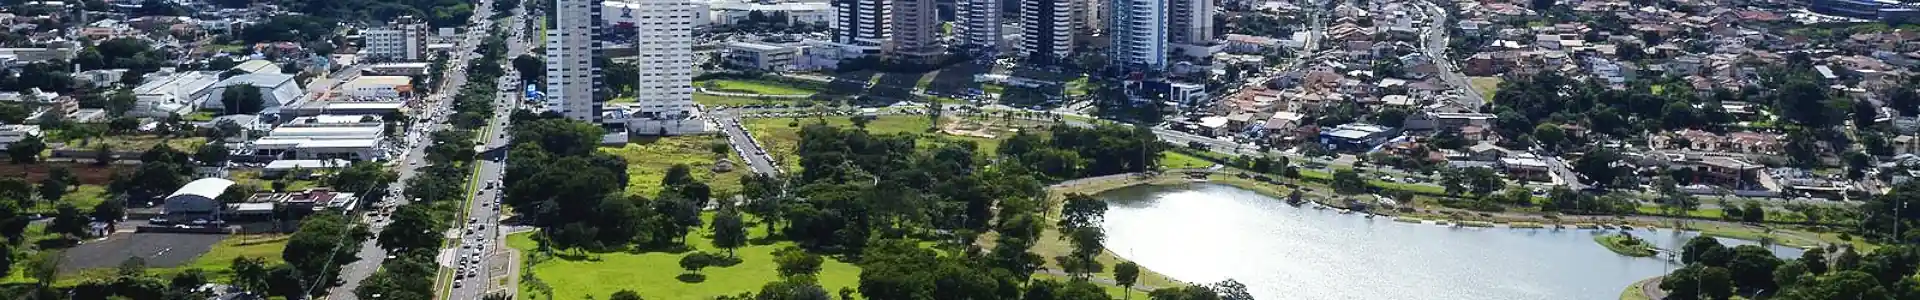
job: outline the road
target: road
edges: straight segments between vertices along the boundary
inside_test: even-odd
[[[1476,90],[1472,88],[1470,80],[1463,75],[1446,54],[1450,38],[1446,26],[1451,24],[1444,9],[1430,2],[1414,2],[1423,8],[1414,12],[1428,16],[1429,26],[1422,29],[1422,44],[1425,53],[1440,71],[1440,78],[1462,96],[1458,98],[1468,107],[1478,111],[1485,103],[1486,97]]]
[[[451,112],[450,94],[457,92],[458,88],[466,82],[465,72],[452,71],[445,74],[437,94],[426,97],[419,111],[409,112],[416,118],[408,128],[409,132],[399,145],[405,149],[393,165],[399,179],[389,186],[389,196],[375,204],[371,211],[390,212],[391,208],[411,202],[405,197],[405,183],[416,174],[418,168],[425,165],[425,143],[432,132],[448,128],[444,123]],[[361,244],[357,255],[360,259],[341,268],[343,284],[329,290],[329,300],[351,300],[358,299],[354,292],[363,280],[375,272],[387,257],[387,253],[377,245],[376,239],[369,239]],[[463,38],[455,43],[457,49],[474,49],[485,38],[486,30],[474,30],[470,28]],[[475,54],[463,51],[455,54],[449,61],[449,65],[464,67]],[[377,234],[384,227],[386,219],[380,217],[361,218]],[[335,80],[342,79],[357,73],[360,67],[356,66],[328,77]],[[479,24],[473,28],[485,28],[489,22],[482,14],[476,14],[471,24]],[[480,7],[491,7],[489,2],[483,1]]]
[[[505,156],[482,155],[483,159],[478,159],[472,184],[479,185],[469,195],[467,219],[460,221],[461,228],[447,234],[458,239],[459,248],[443,254],[442,264],[453,264],[455,279],[451,282],[439,282],[450,286],[442,299],[459,300],[479,299],[485,294],[498,292],[511,295],[517,291],[511,287],[514,280],[513,252],[506,250],[505,237],[506,231],[502,229],[503,216],[500,206],[502,198],[500,193],[501,181],[506,165]],[[511,113],[522,104],[519,75],[513,68],[506,68],[506,74],[497,79],[498,91],[494,113],[486,129],[481,132],[479,145],[486,149],[502,149],[508,146],[507,132]],[[529,52],[535,38],[518,29],[527,19],[528,11],[517,8],[501,25],[513,36],[507,37],[507,59]]]
[[[709,113],[716,120],[731,146],[745,159],[744,163],[754,172],[758,174],[780,175],[779,170],[772,159],[760,144],[745,131],[737,116],[729,109],[722,109]]]

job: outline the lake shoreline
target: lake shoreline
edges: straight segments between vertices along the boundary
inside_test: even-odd
[[[1617,222],[1569,222],[1544,215],[1507,213],[1460,216],[1456,214],[1418,213],[1406,213],[1395,210],[1381,210],[1377,215],[1399,223],[1427,224],[1460,227],[1475,227],[1521,229],[1592,229],[1599,232],[1629,232],[1641,230],[1655,233],[1661,228],[1677,229],[1675,233],[1688,233],[1714,237],[1767,243],[1772,234],[1738,224],[1713,224],[1722,222],[1681,219],[1667,219],[1653,216],[1615,217]],[[1069,193],[1095,194],[1137,186],[1176,186],[1198,184],[1212,184],[1232,187],[1277,199],[1285,199],[1290,190],[1287,186],[1270,182],[1261,182],[1217,172],[1189,170],[1194,174],[1178,172],[1147,174],[1132,173],[1077,179],[1048,187],[1049,193],[1057,199]],[[1347,208],[1326,198],[1316,197],[1303,197],[1314,205],[1343,210]],[[1142,272],[1177,282],[1179,281],[1143,266]],[[1702,224],[1688,224],[1684,223],[1706,223],[1708,230],[1685,230]],[[1640,287],[1638,281],[1623,288],[1624,293]],[[1779,243],[1783,245],[1803,249],[1814,246]],[[1660,226],[1660,221],[1670,221],[1680,226]],[[1727,227],[1740,228],[1750,232],[1726,231]],[[1201,172],[1205,173],[1205,179],[1196,179]],[[1365,216],[1369,213],[1354,212],[1355,215]],[[1600,221],[1600,217],[1591,217],[1591,221]]]

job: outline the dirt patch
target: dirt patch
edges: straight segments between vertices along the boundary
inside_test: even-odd
[[[61,266],[61,272],[65,273],[88,269],[115,267],[130,257],[142,257],[146,262],[147,266],[164,268],[177,266],[190,262],[209,251],[216,244],[227,236],[222,234],[139,233],[112,235],[105,240],[84,243],[65,251],[64,260]]]
[[[112,174],[116,171],[123,172],[130,174],[133,170],[131,166],[117,165],[101,167],[90,164],[80,163],[43,162],[32,164],[22,164],[0,163],[0,177],[8,177],[15,178],[24,177],[30,182],[37,182],[43,179],[53,167],[64,167],[68,169],[77,177],[82,184],[97,185],[105,185],[110,183]]]

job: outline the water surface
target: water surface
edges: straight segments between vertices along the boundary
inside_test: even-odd
[[[1247,285],[1253,295],[1262,300],[1288,299],[1471,300],[1505,299],[1518,300],[1617,299],[1620,292],[1632,282],[1665,273],[1676,267],[1662,259],[1625,257],[1611,252],[1591,240],[1599,232],[1588,230],[1465,228],[1395,222],[1386,217],[1367,219],[1360,215],[1288,206],[1282,200],[1229,186],[1213,184],[1193,184],[1178,186],[1135,186],[1099,194],[1112,204],[1103,225],[1108,234],[1107,247],[1119,255],[1176,280],[1205,283],[1233,278]],[[1637,230],[1633,232],[1662,248],[1677,249],[1696,233]],[[1798,249],[1774,247],[1779,256],[1798,257]],[[1729,246],[1751,242],[1723,239]]]

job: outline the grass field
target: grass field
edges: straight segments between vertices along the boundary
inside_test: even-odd
[[[696,103],[710,107],[715,106],[734,106],[757,105],[786,104],[791,104],[803,99],[785,98],[763,98],[747,97],[715,95],[700,93],[695,93],[692,98]],[[633,102],[633,98],[622,98],[627,102]]]
[[[98,185],[84,184],[79,186],[75,187],[62,197],[60,203],[70,203],[84,212],[90,210],[101,202],[108,196],[104,185]],[[50,214],[57,211],[58,203],[43,201],[34,201],[33,206],[28,211],[34,213]]]
[[[146,135],[113,135],[89,139],[76,139],[63,141],[68,149],[89,150],[94,150],[103,144],[107,145],[115,151],[143,151],[163,143],[176,150],[188,153],[192,153],[208,141],[203,137],[166,137],[155,135]]]
[[[1159,163],[1163,169],[1203,168],[1214,166],[1213,162],[1186,154],[1174,151],[1163,151]]]
[[[749,119],[742,123],[747,129],[779,162],[781,168],[790,171],[797,171],[798,156],[794,155],[801,127],[822,120],[811,118],[800,118],[795,126],[787,126],[796,122],[794,118],[767,118],[763,119]],[[967,140],[976,142],[980,153],[987,153],[997,148],[999,141],[1011,135],[1001,134],[991,138],[930,133],[925,131],[932,126],[928,117],[917,115],[882,115],[867,124],[866,129],[874,134],[901,133],[918,134],[924,144],[936,140]],[[854,126],[849,117],[828,117],[823,120],[830,126],[849,128]]]
[[[747,93],[766,95],[813,95],[819,91],[791,86],[790,85],[772,81],[743,79],[715,79],[706,81],[695,82],[694,85],[718,92]]]
[[[1503,80],[1497,77],[1469,77],[1469,85],[1476,91],[1489,100],[1493,98],[1498,89],[1498,86]]]
[[[656,196],[661,189],[661,182],[666,171],[676,164],[686,164],[690,166],[695,177],[707,183],[713,190],[714,196],[737,194],[740,190],[739,178],[749,171],[731,148],[723,156],[735,162],[737,167],[730,172],[714,173],[711,168],[719,154],[710,151],[711,144],[726,143],[723,137],[716,135],[697,135],[656,138],[639,138],[622,147],[604,147],[600,150],[622,157],[627,161],[628,184],[626,190],[629,194],[642,195],[650,198]]]
[[[677,263],[685,253],[651,252],[634,253],[616,252],[592,254],[571,258],[546,258],[529,270],[538,278],[550,286],[554,293],[552,299],[569,299],[604,298],[619,290],[628,289],[638,292],[643,298],[655,300],[707,299],[757,290],[766,283],[778,280],[772,252],[794,244],[785,240],[770,243],[760,242],[735,250],[743,262],[730,267],[710,267],[701,271],[707,280],[696,283],[684,282],[676,278],[685,272]],[[822,266],[818,281],[830,294],[844,288],[857,288],[859,270],[857,266],[829,257]],[[725,254],[725,250],[712,247],[709,230],[703,228],[687,236],[687,244],[697,251]],[[533,254],[539,248],[529,232],[509,235],[508,246]],[[750,236],[758,241],[765,236],[764,226],[750,226]],[[522,299],[540,299],[536,290],[522,290]]]
[[[259,191],[272,191],[272,187],[274,180],[262,178],[260,172],[256,170],[246,170],[230,172],[228,178],[239,184],[250,185],[254,187]],[[285,190],[289,192],[302,190],[317,187],[319,182],[312,180],[305,180],[286,178],[288,185]]]
[[[287,242],[287,235],[233,235],[222,240],[206,252],[187,264],[168,268],[148,268],[148,273],[159,278],[167,278],[190,269],[200,269],[206,272],[212,282],[228,282],[233,274],[230,269],[233,259],[240,257],[260,257],[270,266],[283,263],[282,252]],[[75,273],[60,275],[56,281],[56,286],[71,286],[90,279],[111,277],[117,271],[113,268],[86,269]],[[26,258],[15,260],[14,272],[4,279],[0,283],[22,283],[33,282],[22,272],[26,266]],[[28,236],[34,236],[43,226],[36,224],[28,228]]]

